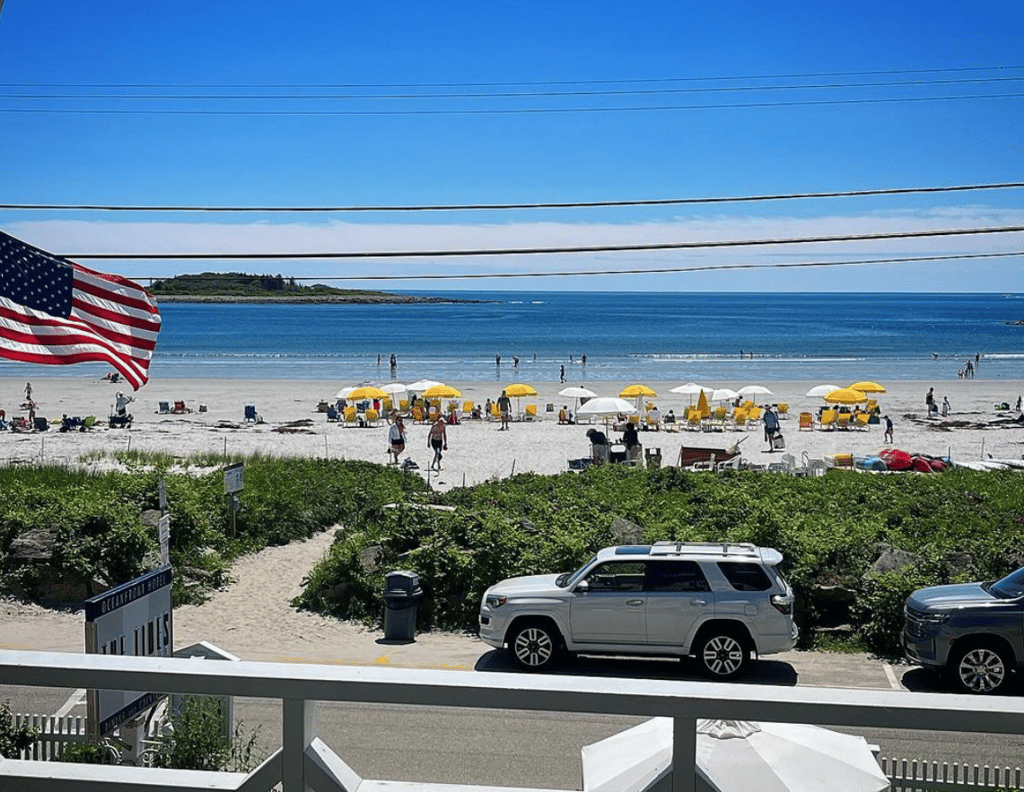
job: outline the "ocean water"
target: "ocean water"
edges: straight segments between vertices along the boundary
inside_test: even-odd
[[[392,380],[388,362],[392,353],[398,358],[394,378],[407,383],[424,377],[454,383],[473,381],[558,381],[562,365],[568,382],[705,380],[717,382],[788,380],[924,380],[954,377],[967,359],[982,354],[979,377],[1024,379],[1024,324],[1024,294],[806,294],[518,292],[416,292],[482,301],[477,303],[389,305],[251,304],[168,304],[161,306],[163,327],[150,371],[154,378],[327,379],[345,383]],[[100,376],[110,368],[96,364],[48,368],[0,362],[0,376]]]

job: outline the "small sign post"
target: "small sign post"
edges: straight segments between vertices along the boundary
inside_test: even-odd
[[[244,487],[244,463],[237,463],[224,468],[224,494],[229,497],[229,507],[231,515],[231,531],[233,537],[235,534],[235,517],[239,507],[237,492],[242,491]]]

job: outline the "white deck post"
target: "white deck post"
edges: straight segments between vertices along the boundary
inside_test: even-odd
[[[695,792],[696,786],[696,747],[697,743],[696,718],[676,715],[673,719],[672,792]]]
[[[316,702],[302,699],[283,699],[282,744],[282,792],[306,792],[307,788],[304,769],[305,761],[305,751],[317,736],[316,709]]]

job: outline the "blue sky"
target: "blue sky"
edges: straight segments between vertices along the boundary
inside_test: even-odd
[[[615,201],[802,193],[1017,182],[1024,180],[1024,3],[1007,2],[703,3],[515,2],[275,3],[4,0],[0,22],[0,204],[246,206],[387,206]],[[493,249],[762,239],[1024,225],[1024,191],[1006,189],[955,193],[643,207],[412,213],[166,213],[0,210],[0,228],[56,253],[271,252]],[[1022,251],[1023,234],[648,252],[449,258],[239,261],[82,261],[87,265],[140,278],[203,271],[273,272],[346,286],[394,289],[527,289],[734,291],[1021,291],[1023,257],[794,269],[780,264]],[[767,265],[750,270],[438,281],[326,280],[332,276],[574,272],[739,265]]]

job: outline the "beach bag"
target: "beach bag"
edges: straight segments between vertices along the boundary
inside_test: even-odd
[[[773,438],[773,448],[777,450],[784,449],[785,447],[785,442],[783,437],[781,433],[776,433]]]

